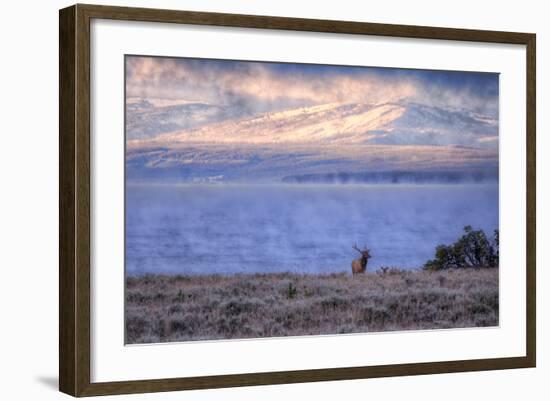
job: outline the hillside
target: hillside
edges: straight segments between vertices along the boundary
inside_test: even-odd
[[[193,104],[175,105],[171,103],[139,108],[133,103],[130,121],[138,119],[133,113],[149,113],[152,119],[148,125],[166,128],[185,127],[139,139],[127,138],[127,165],[130,177],[165,177],[190,180],[214,176],[227,180],[267,180],[278,181],[287,176],[299,174],[331,174],[341,172],[350,172],[410,170],[414,171],[439,170],[451,171],[495,169],[498,164],[498,122],[488,117],[463,110],[445,109],[405,102],[401,103],[370,104],[354,103],[349,104],[333,103],[260,114],[236,119],[229,118],[210,106]],[[157,110],[152,114],[151,109],[170,109],[175,107],[187,110],[179,124],[175,119],[162,120],[162,113]],[[190,126],[189,120],[193,117],[194,126]]]

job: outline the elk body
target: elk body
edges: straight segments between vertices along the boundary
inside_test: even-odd
[[[371,258],[370,251],[366,247],[362,250],[360,249],[355,245],[352,247],[361,254],[361,258],[353,260],[351,265],[352,269],[352,273],[353,275],[363,273],[365,273],[367,267],[368,259]]]

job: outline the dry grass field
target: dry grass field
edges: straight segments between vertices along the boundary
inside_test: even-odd
[[[307,335],[492,326],[498,325],[499,306],[498,285],[498,268],[484,269],[461,269],[432,272],[423,270],[407,271],[392,269],[386,271],[354,276],[345,273],[324,275],[303,275],[287,273],[239,275],[168,276],[154,275],[126,278],[126,344],[142,343]]]

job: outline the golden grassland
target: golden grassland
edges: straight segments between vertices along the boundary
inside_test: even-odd
[[[126,278],[126,339],[126,344],[197,340],[207,340],[369,332],[497,326],[499,313],[498,268],[462,269],[435,271],[393,269],[353,276],[346,273],[317,275],[285,273],[263,274],[182,276],[150,275]]]

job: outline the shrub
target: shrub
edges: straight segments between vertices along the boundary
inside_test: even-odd
[[[296,297],[297,293],[297,289],[296,286],[291,283],[288,284],[287,293],[287,297],[288,299],[292,299]]]
[[[180,289],[177,294],[173,299],[173,302],[184,302],[185,300],[185,296],[184,292]]]
[[[490,241],[482,230],[475,230],[469,225],[464,227],[464,235],[452,245],[437,245],[435,253],[435,258],[425,263],[424,268],[430,270],[440,270],[454,268],[458,268],[473,267],[477,268],[484,267],[498,267],[499,259],[499,232],[495,229],[493,241]]]

